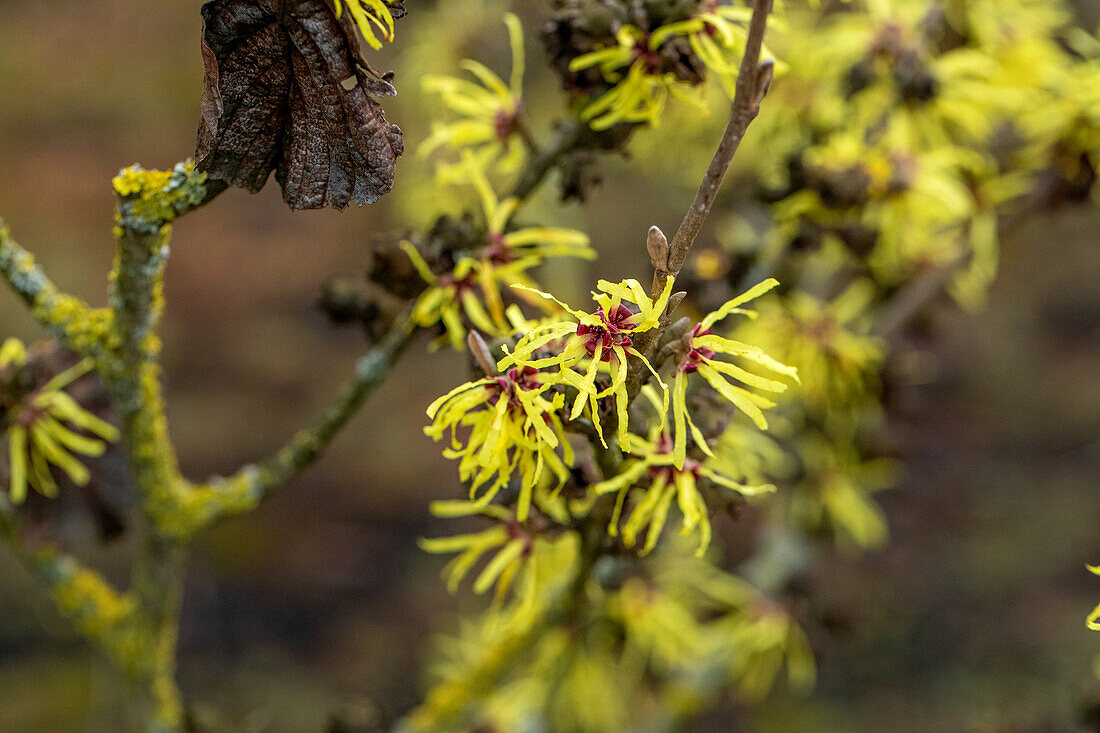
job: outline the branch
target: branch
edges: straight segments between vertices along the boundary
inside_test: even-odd
[[[665,280],[678,274],[696,238],[711,210],[722,182],[748,127],[757,116],[762,102],[770,86],[775,67],[770,60],[761,63],[760,56],[772,0],[757,0],[750,23],[746,45],[739,71],[729,120],[723,136],[697,193],[671,243],[666,267],[656,269],[652,293],[656,297],[663,291]]]
[[[872,331],[873,335],[885,338],[891,338],[930,303],[941,295],[953,276],[957,273],[962,263],[957,263],[929,269],[907,283],[884,303],[876,317]]]
[[[155,533],[180,535],[181,507],[184,503],[186,486],[180,475],[175,450],[168,435],[168,422],[160,382],[160,340],[157,332],[164,309],[163,284],[173,220],[207,203],[225,187],[215,181],[208,189],[205,174],[196,171],[191,163],[180,163],[172,171],[147,171],[135,165],[122,171],[111,181],[118,197],[114,233],[118,246],[108,294],[112,311],[111,338],[114,345],[110,360],[99,366],[119,419],[130,467],[142,498],[142,508]]]
[[[47,544],[32,548],[24,537],[14,510],[7,498],[0,494],[0,536],[8,544],[19,561],[47,590],[60,614],[70,620],[83,636],[104,652],[116,665],[133,677],[141,676],[148,664],[141,653],[140,646],[144,628],[132,597],[116,590],[99,574],[85,567],[76,559]]]
[[[574,118],[564,123],[549,146],[531,158],[509,196],[524,200],[534,192],[561,158],[576,147],[585,132],[586,125]]]
[[[37,321],[65,345],[81,355],[101,358],[106,347],[110,315],[106,309],[94,309],[78,298],[61,292],[35,262],[34,257],[13,239],[6,224],[0,218],[0,272],[11,288],[26,304]]]
[[[704,178],[671,243],[655,227],[650,230],[647,247],[655,270],[651,290],[651,297],[656,300],[664,290],[667,280],[678,276],[692,246],[710,212],[730,164],[750,124],[757,116],[774,74],[773,61],[759,61],[772,0],[756,0],[737,80],[728,123]],[[670,322],[676,301],[670,301],[659,327],[638,335],[634,348],[648,357],[653,351]],[[637,394],[645,380],[644,366],[636,359],[630,365],[627,386],[631,398]]]
[[[358,411],[372,392],[381,384],[400,355],[412,340],[414,334],[409,330],[407,316],[399,317],[384,338],[357,362],[355,374],[332,401],[313,421],[310,426],[298,433],[272,457],[259,463],[246,465],[230,478],[215,478],[187,493],[196,530],[221,518],[249,511],[277,489],[288,483],[316,462],[343,428]]]
[[[49,546],[28,550],[10,503],[0,499],[0,532],[23,562],[50,591],[60,612],[124,671],[147,688],[146,718],[152,730],[181,730],[182,708],[174,676],[183,570],[182,527],[187,487],[179,474],[174,449],[168,437],[167,419],[160,387],[160,342],[156,331],[163,311],[163,276],[173,220],[206,204],[226,188],[224,183],[207,181],[190,163],[181,163],[171,171],[145,171],[136,166],[124,170],[111,181],[119,200],[114,233],[119,247],[109,289],[110,309],[95,310],[56,289],[0,222],[0,271],[43,324],[71,349],[93,358],[119,416],[129,464],[146,518],[142,550],[135,560],[132,593],[120,594],[95,572]]]

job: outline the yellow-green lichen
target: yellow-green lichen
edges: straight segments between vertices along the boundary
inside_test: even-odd
[[[72,621],[75,627],[86,637],[98,646],[122,669],[131,676],[138,677],[149,673],[148,647],[150,639],[138,615],[136,601],[132,596],[118,592],[97,573],[82,567],[73,559],[48,550],[41,550],[36,560],[38,573],[50,588],[56,606],[61,614]]]
[[[172,171],[150,171],[135,165],[123,169],[111,182],[120,201],[116,217],[116,224],[119,228],[148,234],[156,232],[164,225],[189,210],[201,205],[206,196],[206,174],[197,171],[191,161],[176,165]]]
[[[22,249],[11,237],[9,229],[0,222],[0,271],[14,289],[30,307],[35,318],[67,346],[80,354],[101,357],[107,348],[112,316],[109,310],[92,308],[78,298],[59,292],[41,270],[30,253]]]

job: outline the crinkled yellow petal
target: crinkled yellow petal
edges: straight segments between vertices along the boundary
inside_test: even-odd
[[[410,259],[414,267],[425,282],[431,285],[437,285],[438,279],[429,266],[412,243],[407,240],[404,240],[399,243],[400,248],[405,252]]]
[[[490,588],[508,565],[519,559],[525,548],[525,541],[516,538],[503,547],[484,568],[475,581],[473,587],[475,593],[482,594]]]
[[[625,491],[633,487],[641,477],[645,475],[649,468],[648,464],[644,461],[633,461],[620,474],[595,484],[591,488],[596,494],[605,494],[620,491]]]
[[[706,316],[700,323],[703,330],[709,329],[716,323],[735,311],[739,306],[764,294],[780,284],[775,278],[770,278],[752,287],[744,293],[724,303],[720,308]]]
[[[717,391],[726,399],[747,415],[761,429],[767,429],[767,421],[761,410],[755,403],[760,398],[742,389],[730,384],[717,372],[706,364],[699,364],[698,373]]]
[[[9,445],[9,468],[11,475],[9,489],[9,494],[13,503],[20,504],[26,499],[28,477],[27,468],[27,431],[22,425],[14,425],[9,429],[7,434]]]

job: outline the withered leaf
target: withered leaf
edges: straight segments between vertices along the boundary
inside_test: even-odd
[[[396,93],[390,83],[371,70],[359,55],[357,40],[348,12],[338,19],[329,0],[213,0],[202,7],[203,27],[202,51],[205,75],[196,158],[199,169],[232,185],[259,192],[274,169],[288,206],[298,210],[373,203],[392,188],[397,158],[403,153],[403,134],[397,126],[388,124],[381,106],[369,95],[390,96]]]

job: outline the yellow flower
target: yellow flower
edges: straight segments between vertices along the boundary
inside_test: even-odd
[[[478,513],[518,475],[520,484],[516,510],[517,519],[522,522],[528,518],[533,493],[542,478],[544,467],[554,474],[559,488],[569,476],[568,468],[574,461],[573,451],[565,435],[558,411],[563,406],[564,396],[559,393],[548,399],[545,394],[553,384],[535,369],[518,367],[501,374],[461,385],[432,403],[426,412],[433,422],[424,432],[437,441],[449,430],[452,447],[444,452],[445,457],[459,460],[460,480],[470,482],[470,503],[438,502],[435,506],[436,512],[453,515]],[[469,429],[464,442],[458,438],[458,429]],[[479,498],[477,491],[483,487],[484,491]],[[563,456],[556,453],[560,444]]]
[[[681,77],[669,69],[669,65],[661,54],[665,44],[685,38],[691,50],[704,66],[714,72],[729,95],[734,93],[740,55],[743,51],[747,32],[744,26],[753,14],[750,8],[715,3],[702,3],[700,12],[690,19],[667,24],[647,32],[633,25],[624,25],[616,34],[615,45],[581,55],[571,61],[569,68],[572,72],[598,67],[607,81],[615,83],[613,87],[582,109],[581,117],[595,130],[606,129],[620,123],[642,123],[657,124],[670,94],[696,106],[705,113],[708,109],[699,94],[690,93],[685,88],[703,81],[694,70],[681,71]]]
[[[530,554],[533,538],[524,536],[520,533],[518,525],[514,523],[499,524],[481,532],[434,539],[422,539],[418,543],[423,550],[435,554],[460,553],[443,570],[449,592],[455,592],[462,580],[472,567],[487,553],[495,551],[493,557],[474,581],[474,592],[483,593],[498,583],[498,597],[502,596],[507,590],[526,557]]]
[[[466,333],[463,317],[483,332],[495,337],[507,336],[510,330],[500,286],[524,286],[515,292],[527,302],[548,311],[545,300],[524,296],[535,285],[525,273],[550,257],[575,257],[592,260],[596,255],[586,234],[576,230],[552,227],[530,227],[508,230],[508,224],[519,203],[514,197],[500,202],[483,172],[467,154],[464,161],[471,182],[478,194],[485,220],[484,238],[477,249],[459,255],[452,272],[437,276],[412,244],[406,240],[400,244],[428,286],[414,305],[411,321],[426,328],[442,321],[448,339],[455,351],[464,349]]]
[[[679,91],[675,74],[661,72],[661,62],[655,53],[658,47],[652,45],[652,38],[635,26],[624,25],[616,35],[617,45],[581,55],[571,61],[569,70],[575,72],[598,66],[606,79],[614,83],[613,87],[588,104],[581,112],[581,118],[595,130],[603,130],[622,123],[640,123],[657,124],[670,93],[698,104],[698,100]],[[625,75],[618,70],[627,67]]]
[[[384,0],[335,0],[336,16],[341,18],[344,4],[346,4],[363,37],[371,47],[377,50],[382,47],[382,41],[392,41],[394,37],[394,17]]]
[[[629,449],[626,379],[628,370],[628,355],[640,359],[655,377],[667,396],[667,388],[645,357],[632,347],[631,335],[656,328],[671,295],[673,280],[668,278],[664,292],[653,302],[637,280],[628,279],[616,284],[601,279],[592,295],[598,307],[592,314],[574,310],[547,293],[528,289],[537,295],[562,307],[574,319],[547,322],[525,333],[511,352],[505,349],[506,356],[498,363],[498,370],[514,365],[538,369],[553,368],[557,370],[555,380],[578,391],[570,412],[570,421],[579,418],[586,408],[600,439],[604,441],[599,414],[599,399],[614,395],[618,421],[618,438],[623,449]],[[595,384],[601,367],[606,368],[611,377],[609,386],[601,391]],[[625,303],[633,303],[637,312]]]
[[[428,286],[413,305],[409,325],[428,328],[440,322],[445,330],[445,336],[432,344],[433,349],[448,341],[457,352],[464,349],[467,332],[465,324],[467,320],[483,332],[494,337],[506,336],[509,330],[503,308],[485,307],[485,293],[499,291],[496,280],[527,282],[523,272],[536,263],[520,260],[498,267],[489,263],[469,258],[461,258],[451,272],[437,276],[410,241],[402,241],[400,245]]]
[[[886,458],[864,459],[855,443],[855,435],[839,432],[833,435],[808,434],[800,437],[798,449],[805,477],[792,498],[792,514],[810,528],[830,528],[839,541],[849,541],[861,548],[879,547],[887,538],[888,528],[884,514],[870,494],[892,486],[896,467],[894,461]]]
[[[716,74],[728,95],[733,96],[739,67],[739,56],[743,53],[747,35],[746,27],[752,16],[752,8],[718,4],[714,1],[709,8],[690,19],[665,25],[655,31],[650,37],[650,46],[655,49],[674,36],[686,37],[692,50],[705,66]],[[769,17],[769,26],[780,25],[775,15]],[[762,50],[766,58],[771,55],[766,48]]]
[[[812,687],[816,674],[812,648],[805,634],[791,615],[779,605],[766,600],[759,600],[754,609],[741,614],[729,615],[716,622],[712,628],[717,644],[724,648],[730,661],[729,671],[742,696],[749,701],[761,701],[772,687],[785,661],[787,668],[787,677],[793,688],[807,690]]]
[[[11,499],[16,505],[25,501],[28,484],[40,493],[51,498],[57,494],[58,486],[51,473],[51,465],[58,467],[77,485],[86,485],[90,479],[90,472],[74,454],[89,457],[101,456],[107,447],[104,441],[116,441],[119,436],[117,429],[84,409],[69,395],[62,390],[92,369],[91,360],[84,360],[75,366],[55,376],[44,385],[5,410],[0,419],[5,428],[8,441],[11,478],[9,489]],[[8,339],[0,349],[0,377],[6,371],[14,371],[26,366],[26,349],[17,339]]]
[[[809,642],[789,612],[738,577],[727,574],[705,560],[684,553],[679,543],[669,542],[665,552],[654,555],[645,563],[650,577],[627,579],[609,604],[609,615],[623,626],[624,643],[634,654],[650,660],[652,672],[682,680],[687,672],[704,677],[725,678],[736,684],[742,694],[754,700],[764,696],[786,664],[788,680],[795,689],[806,689],[814,684],[815,666]]]
[[[1089,629],[1096,631],[1100,631],[1100,605],[1098,605],[1087,618],[1087,625]],[[1089,570],[1096,575],[1100,575],[1100,565],[1096,566],[1088,566]]]
[[[433,122],[431,134],[419,148],[419,155],[426,156],[442,147],[470,152],[481,170],[494,163],[504,173],[517,171],[526,157],[523,127],[519,117],[522,106],[522,88],[525,65],[523,30],[519,20],[513,13],[506,13],[505,18],[512,51],[512,69],[508,84],[487,67],[473,60],[464,60],[460,66],[476,78],[476,82],[456,77],[431,75],[424,78],[423,87],[428,92],[438,94],[445,108],[459,118],[453,122]],[[440,173],[444,180],[460,178],[469,171],[461,166],[441,166]]]
[[[804,292],[794,291],[781,301],[761,306],[759,319],[742,327],[738,332],[743,338],[760,344],[798,369],[800,385],[796,396],[812,408],[832,410],[862,404],[860,398],[876,390],[878,377],[877,373],[884,354],[884,346],[880,339],[870,336],[870,309],[876,290],[869,280],[857,280],[830,302],[823,302]]]
[[[620,474],[592,486],[597,494],[618,493],[617,501],[608,529],[610,536],[618,536],[620,519],[627,495],[649,482],[640,499],[634,504],[622,529],[623,542],[629,547],[635,546],[639,534],[645,530],[647,537],[640,554],[645,556],[656,546],[674,498],[682,516],[681,535],[699,534],[698,556],[702,556],[711,542],[711,527],[706,503],[698,488],[699,478],[705,478],[717,485],[751,496],[775,491],[776,486],[769,484],[754,486],[744,485],[698,461],[682,459],[678,468],[672,441],[666,432],[655,428],[648,441],[634,436],[630,450],[637,458],[627,462]]]
[[[772,407],[775,403],[749,390],[731,383],[731,379],[759,390],[776,393],[786,391],[787,384],[762,377],[726,361],[715,358],[719,354],[735,357],[797,380],[799,371],[773,359],[757,346],[720,337],[711,333],[712,326],[734,312],[754,319],[757,313],[739,307],[745,303],[758,297],[778,285],[778,280],[768,279],[722,305],[718,310],[709,314],[683,338],[682,357],[676,367],[672,390],[672,405],[674,425],[674,450],[675,464],[682,468],[686,456],[687,436],[689,430],[697,446],[709,456],[714,457],[704,436],[692,420],[688,410],[686,398],[688,374],[697,373],[724,398],[741,410],[761,429],[767,429],[767,422],[762,410]]]
[[[538,610],[540,589],[545,589],[547,583],[567,582],[572,576],[575,564],[576,549],[574,541],[569,535],[550,537],[539,534],[538,528],[519,521],[510,511],[498,506],[488,506],[480,513],[495,523],[483,531],[453,536],[418,540],[421,549],[434,554],[458,553],[445,567],[443,573],[449,592],[455,592],[464,578],[481,559],[490,557],[474,581],[473,590],[480,595],[495,586],[495,603],[499,613],[504,599],[517,580],[521,580],[514,594],[518,602],[494,617],[500,619],[508,615],[526,616]]]

